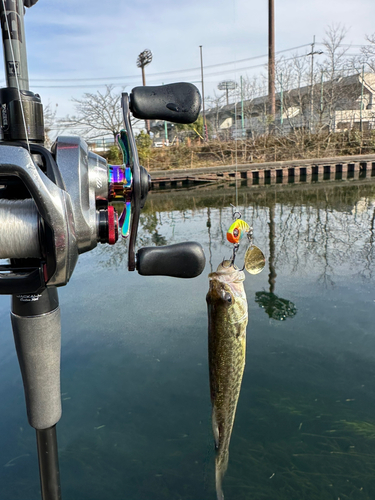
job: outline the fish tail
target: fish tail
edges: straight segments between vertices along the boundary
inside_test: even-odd
[[[222,475],[218,476],[218,474],[216,474],[216,488],[217,500],[224,500],[224,496],[222,488]]]
[[[215,472],[216,488],[217,500],[224,500],[224,496],[222,488],[222,481],[228,465],[228,461],[229,455],[228,451],[222,453],[218,450],[216,459],[215,464]]]

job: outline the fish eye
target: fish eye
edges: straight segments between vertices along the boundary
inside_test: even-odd
[[[231,293],[230,293],[224,289],[221,289],[221,293],[220,293],[222,300],[230,304],[232,303],[232,297]]]

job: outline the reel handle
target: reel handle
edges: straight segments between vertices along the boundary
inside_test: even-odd
[[[145,247],[140,249],[137,253],[137,270],[139,274],[146,276],[167,276],[181,278],[193,278],[201,274],[205,266],[205,255],[202,246],[196,242],[185,242],[171,245],[158,247]]]
[[[130,95],[130,110],[135,118],[146,119],[164,120],[176,123],[187,124],[195,122],[198,118],[201,105],[201,97],[198,90],[193,84],[187,83],[175,83],[159,86],[149,86],[135,87]]]

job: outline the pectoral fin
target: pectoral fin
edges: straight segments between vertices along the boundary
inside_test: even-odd
[[[215,407],[214,407],[212,411],[212,424],[214,439],[216,451],[219,447],[219,427],[217,421]]]

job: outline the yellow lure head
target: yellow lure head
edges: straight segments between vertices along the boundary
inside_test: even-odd
[[[230,243],[237,244],[243,236],[245,233],[249,232],[250,228],[250,227],[246,222],[241,219],[236,219],[238,220],[234,221],[230,227],[227,232],[227,239]]]

